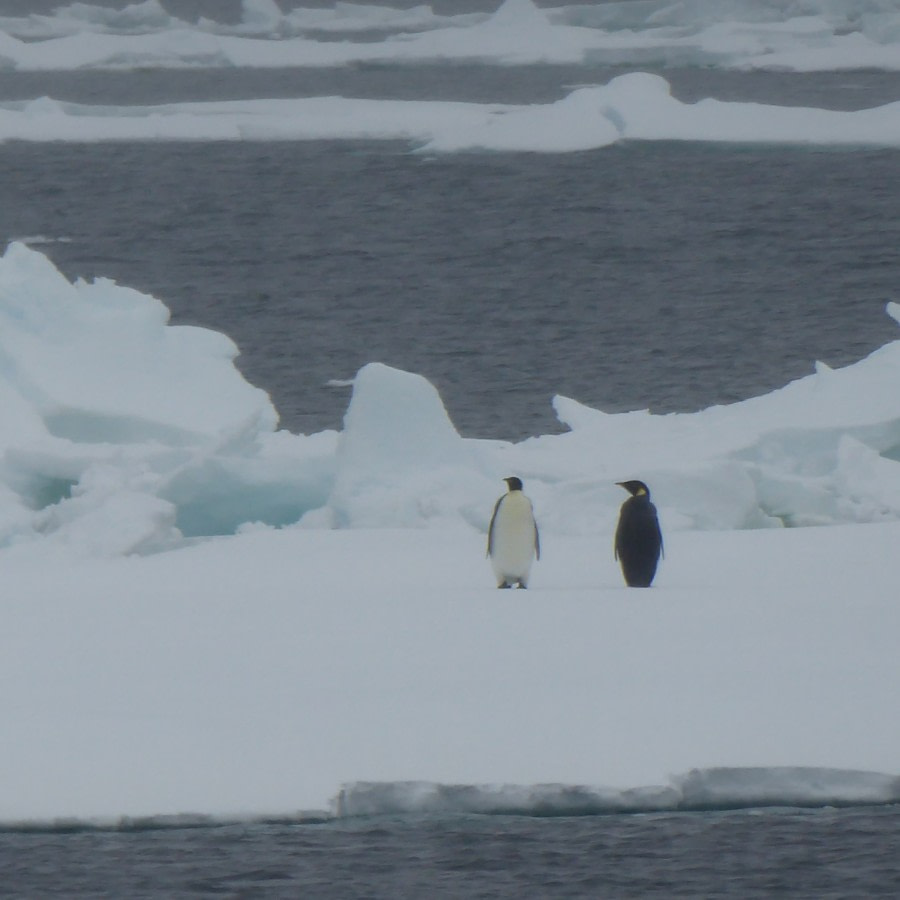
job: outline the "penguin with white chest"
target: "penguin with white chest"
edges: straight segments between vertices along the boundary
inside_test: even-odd
[[[487,555],[490,559],[498,584],[498,588],[527,587],[533,561],[540,558],[540,545],[538,528],[534,518],[532,502],[522,491],[522,481],[513,475],[504,479],[508,486],[508,492],[500,497],[494,507],[488,532]]]

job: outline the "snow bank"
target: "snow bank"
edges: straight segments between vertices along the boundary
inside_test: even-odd
[[[620,141],[681,140],[720,142],[900,147],[900,102],[852,112],[712,100],[686,104],[672,97],[667,80],[649,73],[633,73],[615,78],[606,85],[579,88],[555,103],[517,106],[439,101],[410,101],[321,98],[183,103],[138,107],[93,107],[48,99],[0,102],[0,140],[91,142],[95,141],[322,140],[403,140],[431,153],[474,150],[548,152],[569,152],[600,148]]]
[[[160,301],[107,280],[69,283],[42,254],[13,243],[0,262],[0,546],[49,538],[101,556],[160,550],[192,537],[232,534],[255,523],[277,527],[299,522],[304,528],[417,527],[435,525],[483,531],[504,475],[519,474],[535,502],[543,534],[593,535],[610,531],[623,496],[614,482],[638,476],[650,484],[667,529],[728,529],[900,520],[900,340],[839,371],[819,364],[815,372],[763,397],[689,414],[653,415],[645,411],[611,415],[556,396],[553,406],[568,432],[513,443],[464,439],[457,433],[435,388],[420,376],[372,362],[358,373],[341,433],[295,435],[277,430],[277,414],[264,392],[247,384],[232,362],[238,350],[228,338],[210,330],[168,324],[168,311]],[[900,306],[889,304],[889,313],[900,319]]]
[[[643,0],[540,8],[529,0],[504,0],[494,12],[437,16],[426,4],[405,11],[378,5],[335,3],[333,8],[282,11],[273,0],[244,0],[242,21],[231,25],[206,19],[187,23],[168,14],[157,0],[146,0],[117,11],[81,2],[60,8],[55,15],[0,16],[0,57],[6,66],[23,70],[61,70],[86,67],[113,68],[144,66],[337,66],[373,62],[409,63],[474,61],[490,64],[704,65],[737,68],[776,68],[803,71],[861,68],[900,69],[900,13],[895,4],[884,0],[860,0],[851,4],[829,0],[806,0],[802,3],[704,0]],[[346,33],[349,39],[335,42],[328,36]]]

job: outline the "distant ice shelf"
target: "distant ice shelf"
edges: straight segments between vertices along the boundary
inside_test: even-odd
[[[900,71],[900,10],[877,0],[859,0],[853,4],[808,0],[800,6],[775,0],[690,0],[678,3],[661,0],[539,7],[530,0],[505,0],[490,11],[461,14],[436,14],[425,4],[403,11],[387,4],[335,3],[332,8],[283,10],[271,0],[244,0],[242,20],[234,25],[204,18],[192,23],[169,14],[157,0],[147,0],[116,10],[82,2],[60,7],[54,15],[0,16],[0,62],[9,69],[36,70],[208,67],[331,67],[368,63],[473,63],[487,65],[581,64],[588,65],[700,66],[744,69],[763,68],[804,71],[874,68]]]
[[[423,782],[357,783],[344,786],[333,802],[333,812],[338,818],[379,815],[416,814],[445,815],[463,814],[553,816],[577,816],[661,812],[720,811],[770,807],[809,808],[886,805],[900,802],[900,777],[869,772],[808,767],[734,768],[696,769],[673,779],[670,785],[616,789],[560,784],[530,785],[446,785]]]

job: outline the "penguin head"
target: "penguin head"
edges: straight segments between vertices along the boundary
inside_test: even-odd
[[[515,476],[511,476],[502,479],[507,483],[509,491],[521,491],[523,487],[521,479]]]
[[[616,484],[622,487],[626,490],[633,496],[645,496],[649,498],[650,490],[644,482],[637,480],[628,480],[630,481],[618,482]]]

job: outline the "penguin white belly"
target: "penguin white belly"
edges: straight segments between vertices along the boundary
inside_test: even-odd
[[[513,493],[503,498],[497,510],[493,525],[491,561],[494,572],[498,580],[509,579],[527,581],[535,555],[536,532],[531,503],[524,495]]]

